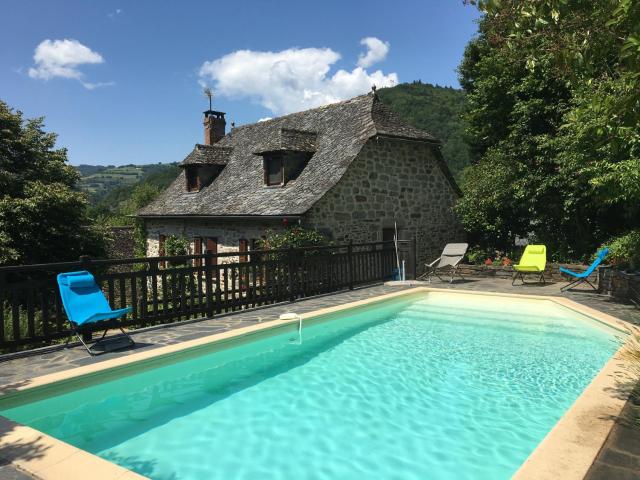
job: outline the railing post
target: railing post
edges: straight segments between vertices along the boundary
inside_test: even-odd
[[[288,251],[288,268],[289,276],[288,274],[289,297],[289,301],[294,302],[296,297],[295,293],[293,289],[293,279],[294,257],[294,252],[293,247],[290,247]]]
[[[5,274],[2,272],[0,272],[0,344],[4,344],[5,340],[5,326],[4,309],[5,295],[6,283]]]
[[[214,303],[213,292],[212,277],[212,273],[213,255],[211,250],[206,250],[206,255],[204,261],[205,274],[205,278],[206,310],[208,317],[213,317],[214,313],[213,312],[214,308],[213,307]]]
[[[347,255],[348,277],[348,281],[349,291],[354,289],[353,254],[353,241],[350,239],[347,248]]]
[[[88,271],[90,271],[91,265],[91,258],[87,255],[81,255],[79,258],[80,263],[82,268]]]
[[[91,272],[91,258],[86,255],[80,255],[79,259],[82,269]],[[82,332],[82,337],[84,342],[90,342],[92,339],[92,333],[93,332],[89,331]]]

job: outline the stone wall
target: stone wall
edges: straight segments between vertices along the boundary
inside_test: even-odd
[[[184,237],[190,241],[190,253],[194,253],[194,237],[204,238],[211,237],[217,238],[218,248],[218,253],[238,252],[240,239],[248,239],[251,246],[251,240],[261,238],[268,229],[275,230],[283,230],[282,224],[273,222],[258,222],[249,220],[237,221],[223,221],[188,219],[183,220],[167,219],[146,219],[147,237],[147,256],[158,256],[159,240],[159,235]],[[228,262],[237,261],[238,257],[229,257]]]
[[[356,242],[381,241],[383,228],[392,228],[397,221],[401,239],[416,238],[418,273],[422,272],[425,263],[438,257],[446,243],[464,241],[465,235],[452,210],[458,195],[438,164],[433,147],[424,143],[392,139],[378,138],[371,140],[364,146],[343,177],[306,215],[305,224],[318,229],[322,232],[331,232],[334,241],[341,242],[352,240]]]
[[[636,273],[629,273],[622,271],[616,270],[608,266],[600,267],[600,276],[601,280],[599,290],[603,293],[608,294],[617,299],[625,301],[631,301],[640,307],[640,274]]]
[[[512,278],[514,270],[512,266],[495,266],[479,265],[461,264],[457,270],[462,276],[508,278]],[[569,276],[561,273],[559,268],[563,267],[576,272],[576,273],[585,271],[589,266],[577,264],[565,264],[547,263],[545,269],[544,276],[546,281],[561,282],[569,282]],[[589,276],[588,280],[595,285],[598,281],[598,268],[596,271]],[[529,276],[533,277],[533,274]]]

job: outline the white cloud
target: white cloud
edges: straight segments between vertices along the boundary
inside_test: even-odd
[[[111,81],[107,82],[98,82],[94,83],[88,82],[82,82],[82,84],[86,89],[91,90],[95,90],[93,89],[104,87],[111,86],[115,85],[115,82]]]
[[[113,12],[108,13],[107,15],[110,19],[114,19],[116,16],[120,15],[123,11],[123,10],[118,8]]]
[[[366,37],[359,42],[367,47],[367,53],[359,55],[358,66],[364,68],[368,68],[374,64],[384,60],[389,52],[390,47],[389,42],[385,42],[375,37]]]
[[[373,84],[379,87],[391,86],[399,81],[396,73],[385,74],[381,71],[369,72],[364,68],[359,66],[350,71],[340,69],[331,74],[331,67],[342,57],[339,53],[327,48],[291,48],[277,52],[244,50],[236,51],[211,61],[204,62],[199,71],[200,83],[204,85],[213,82],[214,88],[219,94],[233,98],[249,98],[259,103],[276,114],[288,113],[339,101],[368,92]]]
[[[104,63],[103,57],[98,53],[92,50],[88,47],[75,40],[66,39],[62,40],[52,40],[48,39],[41,42],[36,48],[34,54],[34,60],[35,66],[29,69],[28,74],[32,78],[37,79],[48,80],[57,77],[79,80],[84,87],[91,90],[98,87],[112,85],[114,82],[104,82],[92,83],[84,81],[84,75],[77,67],[89,64],[99,64]]]
[[[262,122],[267,121],[272,119],[272,117],[263,117],[258,120],[258,122]]]

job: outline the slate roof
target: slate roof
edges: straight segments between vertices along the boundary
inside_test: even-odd
[[[345,101],[256,123],[235,128],[212,147],[198,150],[194,155],[208,155],[212,149],[231,148],[224,169],[211,184],[198,192],[185,192],[184,172],[152,203],[138,212],[141,217],[166,216],[293,216],[303,214],[338,182],[369,138],[381,135],[438,143],[437,139],[424,131],[411,127],[381,103],[375,94],[370,93]],[[263,159],[254,152],[264,152],[275,146],[283,148],[300,141],[309,147],[312,134],[315,152],[297,179],[282,187],[268,187],[264,185]]]
[[[293,151],[313,153],[316,149],[317,133],[313,132],[286,128],[281,128],[274,137],[265,142],[255,154],[260,154],[277,151]]]
[[[223,147],[216,144],[211,146],[209,145],[196,144],[194,149],[180,164],[181,166],[197,164],[220,165],[225,165],[228,163],[233,147]]]

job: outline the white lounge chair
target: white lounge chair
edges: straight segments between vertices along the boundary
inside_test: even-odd
[[[451,243],[446,245],[440,257],[430,264],[426,264],[426,272],[418,279],[422,279],[426,278],[430,283],[432,274],[434,275],[444,282],[444,280],[439,273],[449,270],[451,275],[449,283],[452,283],[455,275],[457,275],[462,279],[463,277],[456,272],[459,264],[462,260],[467,251],[468,247],[468,243]]]

